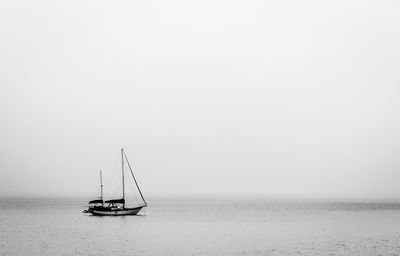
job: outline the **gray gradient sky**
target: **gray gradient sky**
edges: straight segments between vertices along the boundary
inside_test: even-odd
[[[135,172],[146,195],[188,194],[245,194],[335,196],[400,196],[400,4],[396,1],[229,1],[223,0],[185,1],[181,0],[163,1],[15,1],[0,2],[0,195],[92,195],[97,189],[99,168],[104,170],[106,179],[119,170],[119,149],[124,146],[128,156],[135,164]]]

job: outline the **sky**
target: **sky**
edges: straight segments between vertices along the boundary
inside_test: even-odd
[[[103,170],[105,184],[120,174],[120,148],[125,148],[144,195],[239,195],[337,197],[400,197],[400,38],[400,4],[396,1],[263,1],[259,0],[239,1],[216,0],[192,1],[175,0],[167,1],[105,1],[101,0],[37,1],[16,0],[0,2],[0,195],[87,196],[97,192],[99,169]]]

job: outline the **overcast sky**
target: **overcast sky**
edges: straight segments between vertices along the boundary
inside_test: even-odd
[[[93,195],[98,189],[98,169],[104,170],[105,185],[113,174],[119,175],[120,148],[125,147],[128,156],[135,166],[135,172],[145,195],[237,194],[331,196],[356,196],[400,197],[400,33],[400,4],[396,1],[238,1],[216,0],[188,1],[97,1],[74,0],[64,1],[16,1],[0,2],[0,195]]]

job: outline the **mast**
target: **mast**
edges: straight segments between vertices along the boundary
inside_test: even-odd
[[[123,208],[125,208],[125,191],[124,176],[124,150],[125,149],[121,148],[121,153],[122,169],[122,182],[123,198],[124,202],[123,204]]]
[[[102,172],[100,169],[100,183],[101,187],[100,185],[101,189],[101,196],[102,204],[104,207],[103,195],[103,191],[102,176]]]
[[[134,180],[139,192],[142,199],[145,205],[146,207],[147,205],[147,204],[138,185],[138,184],[134,175],[128,159],[125,153],[124,155],[126,160],[129,168]]]

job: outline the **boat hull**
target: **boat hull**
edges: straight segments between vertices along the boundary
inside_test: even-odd
[[[91,214],[97,216],[122,216],[133,215],[137,215],[143,207],[143,206],[134,208],[129,208],[110,210],[106,210],[94,209],[90,211]]]

